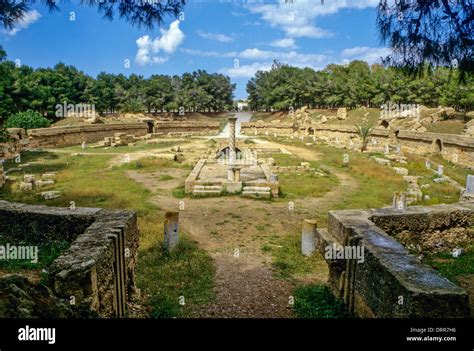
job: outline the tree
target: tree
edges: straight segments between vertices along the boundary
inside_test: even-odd
[[[474,14],[472,0],[400,0],[396,1],[390,0],[381,0],[378,6],[377,26],[382,40],[388,42],[394,53],[385,60],[387,64],[406,68],[413,73],[423,71],[426,61],[435,66],[442,65],[459,68],[462,79],[466,73],[474,73],[473,28]]]
[[[13,115],[8,118],[4,125],[7,128],[22,128],[26,130],[31,129],[48,127],[51,122],[47,119],[39,114],[40,113],[33,111],[29,110],[24,112],[19,112]]]
[[[355,129],[361,140],[361,152],[363,152],[367,149],[368,139],[371,134],[373,130],[373,126],[363,125],[355,125]]]
[[[112,20],[117,15],[133,25],[137,25],[139,27],[143,26],[151,29],[162,24],[165,17],[170,15],[176,17],[181,13],[187,0],[171,0],[149,1],[145,0],[141,1],[125,0],[121,1],[113,0],[82,0],[80,4],[98,8],[98,12],[102,14],[105,19]],[[36,0],[2,0],[0,3],[0,21],[5,29],[12,29],[25,15],[29,11]],[[57,0],[42,0],[41,2],[51,11],[60,10],[57,4]]]

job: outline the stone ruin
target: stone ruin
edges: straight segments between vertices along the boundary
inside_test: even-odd
[[[137,141],[138,140],[135,136],[131,134],[121,133],[115,133],[113,137],[105,137],[103,141],[100,141],[97,147],[110,147],[123,146],[127,146]]]
[[[207,159],[200,159],[185,181],[185,193],[197,196],[218,196],[225,193],[236,194],[240,194],[245,197],[264,198],[278,197],[279,193],[279,183],[277,177],[266,163],[259,162],[255,155],[249,150],[240,150],[237,148],[236,133],[236,117],[229,117],[229,144],[215,156],[212,156]],[[237,157],[241,154],[242,158]]]
[[[34,283],[27,280],[28,274],[24,277],[14,276],[3,276],[0,280],[2,291],[0,298],[0,317],[69,317],[92,316],[108,318],[127,316],[127,304],[135,299],[139,293],[135,284],[135,271],[138,255],[138,233],[136,212],[109,210],[94,208],[63,208],[29,205],[0,201],[0,235],[2,241],[27,243],[33,245],[58,241],[68,241],[69,247],[46,268],[46,283]],[[36,305],[39,298],[41,301],[40,306]],[[44,301],[51,301],[50,305]]]
[[[11,159],[17,156],[21,151],[29,146],[29,140],[27,135],[24,129],[18,128],[8,128],[7,130],[10,135],[10,140],[5,142],[0,142],[0,159]]]
[[[474,202],[446,205],[439,205],[427,207],[415,206],[404,208],[384,208],[380,209],[329,211],[328,227],[314,230],[306,229],[309,224],[303,226],[306,254],[311,240],[315,242],[314,247],[326,260],[329,270],[328,284],[332,292],[344,301],[350,311],[363,318],[466,318],[470,316],[469,299],[466,291],[442,276],[435,270],[422,263],[418,257],[408,251],[395,237],[402,232],[413,239],[423,235],[455,229],[472,231],[474,223]],[[316,237],[308,241],[308,232]]]

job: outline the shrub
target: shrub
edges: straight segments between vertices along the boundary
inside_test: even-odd
[[[9,133],[6,129],[5,127],[0,127],[0,143],[2,143],[10,141],[11,137]]]
[[[373,126],[365,125],[355,125],[355,128],[357,133],[361,139],[361,152],[365,151],[367,147],[368,139],[372,132],[374,127]]]
[[[35,111],[29,110],[23,112],[19,112],[11,116],[7,119],[5,123],[5,127],[10,128],[22,128],[26,130],[31,129],[37,128],[41,128],[50,127],[51,121],[44,117],[39,113]]]
[[[351,316],[346,309],[342,301],[336,299],[330,291],[328,287],[323,285],[312,284],[310,285],[300,286],[296,288],[293,294],[295,299],[294,308],[296,315],[300,318],[347,318]]]

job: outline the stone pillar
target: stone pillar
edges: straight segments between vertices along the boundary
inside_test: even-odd
[[[178,237],[179,231],[179,212],[166,212],[165,216],[164,229],[164,248],[167,250],[172,250],[178,243],[179,235]]]
[[[239,167],[234,167],[234,181],[236,182],[240,182],[240,174],[241,168]]]
[[[465,191],[461,194],[460,201],[461,202],[470,202],[474,201],[474,175],[467,175],[466,183],[466,187]]]
[[[474,175],[467,175],[466,184],[466,193],[469,194],[473,194],[474,196]]]
[[[4,160],[2,158],[0,161],[0,188],[2,188],[5,182],[4,169],[3,164]]]
[[[237,118],[235,117],[230,117],[228,118],[229,128],[229,164],[234,164],[236,159],[236,122]]]
[[[315,220],[311,220],[305,219],[302,225],[301,248],[302,254],[305,256],[311,256],[316,249],[316,239],[317,223]]]
[[[407,204],[406,201],[406,194],[404,193],[395,193],[393,197],[393,208],[395,209],[402,210],[406,209]]]
[[[233,182],[234,180],[234,171],[230,164],[229,163],[227,170],[227,179],[229,182]]]
[[[444,172],[444,166],[442,165],[438,165],[438,169],[437,173],[439,177],[443,176]]]

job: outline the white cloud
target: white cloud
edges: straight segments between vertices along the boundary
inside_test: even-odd
[[[299,63],[318,63],[327,59],[327,56],[322,54],[304,54],[293,51],[286,52],[282,51],[275,51],[263,50],[256,48],[251,48],[238,52],[233,51],[227,52],[206,51],[194,49],[188,49],[184,48],[179,51],[190,55],[206,57],[216,57],[227,58],[244,59],[258,61],[280,60],[280,61],[298,64]]]
[[[231,57],[236,58],[239,54],[240,53],[234,51],[232,52],[221,52],[204,50],[183,48],[179,50],[185,54],[194,55],[192,56],[211,57]]]
[[[171,23],[168,30],[160,29],[161,37],[158,37],[152,40],[148,35],[143,36],[137,39],[136,41],[138,48],[135,60],[138,65],[155,64],[159,64],[165,62],[169,58],[155,55],[161,52],[169,54],[173,53],[183,41],[185,36],[179,27],[180,21],[178,20]]]
[[[376,63],[381,61],[381,58],[384,58],[390,54],[391,50],[388,48],[380,48],[362,47],[358,46],[360,47],[356,47],[345,49],[342,51],[341,55],[346,58],[350,58],[352,60],[361,60],[365,61],[370,64]]]
[[[320,62],[326,59],[327,57],[326,55],[318,54],[305,54],[299,53],[295,51],[286,52],[276,51],[269,51],[261,50],[257,48],[253,48],[251,49],[247,49],[242,51],[238,54],[238,58],[248,59],[253,60],[278,60],[289,63],[294,65],[298,64],[309,63],[313,63]]]
[[[275,40],[269,45],[276,47],[283,48],[296,48],[295,40],[292,38],[285,38],[281,39]]]
[[[294,51],[275,51],[263,50],[256,48],[251,48],[238,52],[233,51],[227,52],[206,51],[194,49],[188,49],[184,48],[179,50],[186,54],[204,57],[227,58],[257,61],[250,64],[243,64],[239,62],[239,67],[221,69],[221,71],[233,77],[251,77],[258,70],[270,70],[274,59],[286,64],[297,67],[310,67],[314,69],[321,69],[324,63],[328,62],[329,56],[321,54],[305,54]]]
[[[342,9],[349,8],[355,8],[359,9],[378,6],[379,0],[349,0],[327,1],[323,3],[313,0],[299,0],[292,3],[287,3],[283,0],[280,0],[278,4],[266,4],[258,5],[252,4],[247,6],[248,10],[253,13],[260,14],[262,19],[274,27],[280,27],[290,37],[298,37],[321,38],[331,36],[331,32],[318,27],[313,23],[316,17],[334,14]]]
[[[235,39],[233,37],[220,33],[211,33],[202,31],[198,31],[198,35],[203,38],[206,39],[220,42],[225,43],[231,42]]]
[[[26,12],[24,16],[16,23],[14,28],[4,32],[7,34],[11,36],[13,36],[18,32],[23,29],[27,29],[30,25],[36,22],[41,16],[39,12],[35,10],[31,10],[31,11]]]
[[[267,71],[271,69],[271,63],[258,63],[257,62],[247,65],[242,65],[238,67],[228,68],[223,68],[220,72],[229,76],[233,78],[249,78],[254,76],[256,72],[260,70],[263,71]]]

